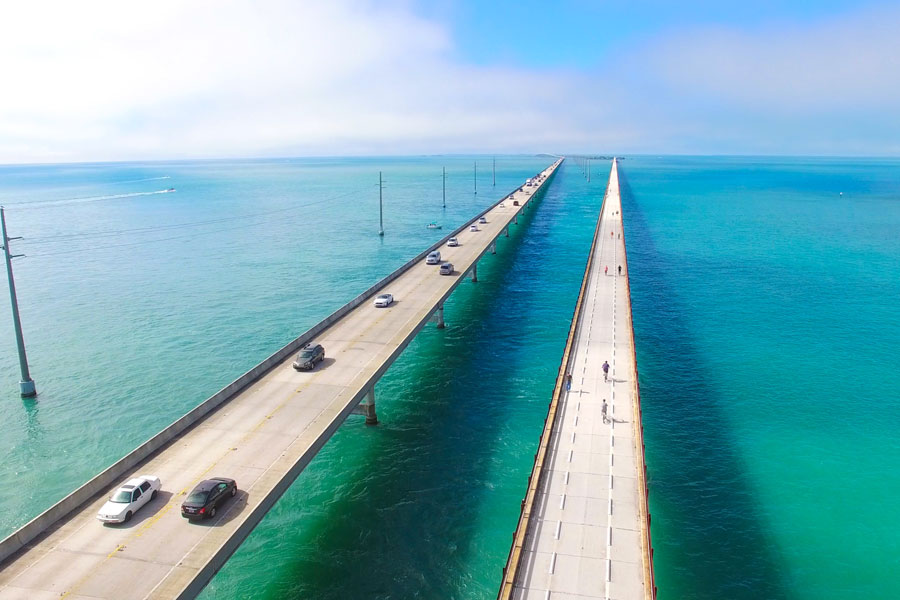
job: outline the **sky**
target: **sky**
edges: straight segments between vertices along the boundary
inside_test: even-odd
[[[153,2],[0,0],[0,164],[236,157],[505,153],[702,154],[898,156],[900,149],[900,3],[831,0],[728,2],[472,0],[157,0]]]

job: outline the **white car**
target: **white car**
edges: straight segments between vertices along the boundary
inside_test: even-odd
[[[459,242],[457,238],[456,237],[452,237],[448,239],[447,246],[450,247],[455,247],[459,246]]]
[[[472,224],[469,230],[473,232],[475,232],[479,231],[478,228],[476,224]]]
[[[483,216],[479,218],[479,223],[484,224],[488,223],[486,217]]]
[[[426,260],[426,264],[440,264],[441,260],[441,256],[439,251],[432,251],[427,255]]]
[[[505,203],[501,202],[500,201],[499,207],[501,208],[505,208]]]
[[[161,487],[160,479],[156,476],[148,475],[142,475],[128,481],[115,491],[106,503],[102,506],[97,515],[98,520],[107,523],[121,523],[130,521],[134,513],[146,504],[155,499]]]
[[[394,301],[394,297],[388,293],[377,295],[374,301],[374,307],[388,307]]]

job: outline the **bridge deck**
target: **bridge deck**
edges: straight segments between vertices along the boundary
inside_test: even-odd
[[[652,598],[652,579],[644,498],[643,465],[629,294],[616,160],[614,160],[580,304],[580,311],[565,361],[566,371],[572,374],[571,390],[566,391],[561,376],[553,419],[544,453],[536,462],[539,473],[523,510],[524,536],[517,534],[500,597],[524,600],[614,598],[619,600]],[[602,366],[605,360],[610,364],[609,381],[605,381]],[[608,420],[602,413],[603,399],[607,402]]]
[[[351,412],[491,244],[517,216],[540,187],[524,187],[514,195],[522,207],[507,200],[503,208],[494,205],[477,231],[459,233],[460,247],[440,249],[445,259],[454,263],[457,269],[453,276],[439,276],[438,266],[416,263],[382,290],[393,294],[397,301],[388,308],[377,309],[367,300],[326,329],[315,339],[325,347],[327,359],[312,372],[296,372],[291,368],[292,356],[120,479],[120,483],[137,474],[159,475],[164,491],[127,524],[105,527],[94,517],[113,488],[94,498],[7,560],[0,575],[0,598],[57,599],[92,599],[191,598],[198,593]],[[236,479],[240,492],[211,521],[193,524],[180,517],[180,505],[186,494],[198,481],[215,475]],[[548,177],[558,165],[559,160],[542,173]]]

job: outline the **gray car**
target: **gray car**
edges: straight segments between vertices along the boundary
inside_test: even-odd
[[[295,370],[311,370],[315,368],[316,363],[324,361],[325,355],[323,346],[319,344],[307,344],[298,354],[296,359],[292,365]]]

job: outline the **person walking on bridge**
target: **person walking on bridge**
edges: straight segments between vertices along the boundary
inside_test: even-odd
[[[567,372],[566,377],[565,375],[566,387],[566,391],[570,391],[571,389],[572,376],[571,372]]]
[[[618,265],[618,274],[621,275],[622,268],[621,265]]]
[[[605,425],[609,420],[608,415],[608,407],[606,399],[603,399],[601,410],[602,417],[602,421]]]
[[[607,382],[608,380],[609,365],[608,361],[604,361],[602,368],[604,375],[604,381]]]

